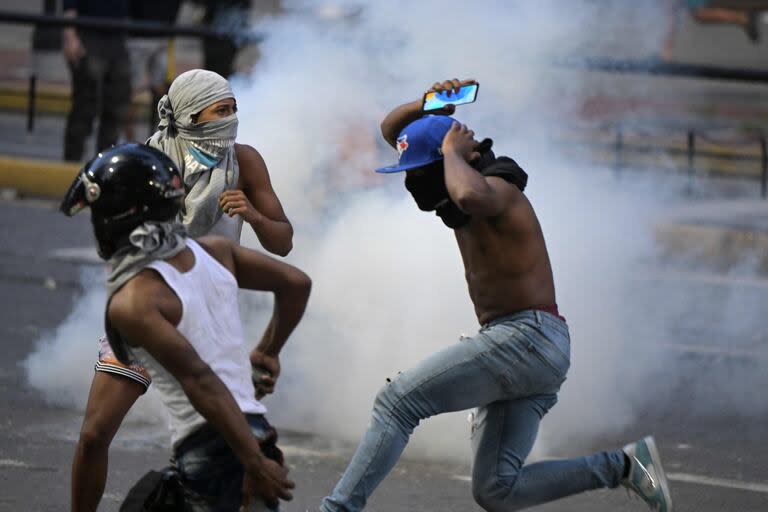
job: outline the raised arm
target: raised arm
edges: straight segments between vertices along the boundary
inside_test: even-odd
[[[381,129],[382,135],[386,142],[396,148],[397,137],[408,124],[428,114],[422,110],[422,97],[411,102],[398,106],[385,117],[381,124]],[[441,82],[435,82],[428,91],[457,91],[463,85],[475,83],[473,79],[463,80],[454,79]],[[444,109],[430,111],[429,114],[446,115],[450,115],[454,113],[455,109],[454,105],[449,105]]]
[[[381,129],[382,135],[385,140],[390,146],[395,147],[397,138],[402,130],[409,124],[425,115],[421,108],[421,100],[416,100],[397,107],[388,114],[381,123]]]
[[[153,280],[139,276],[140,282],[132,282],[114,296],[109,306],[108,315],[111,323],[123,337],[142,347],[178,381],[193,406],[224,438],[257,484],[258,490],[268,503],[277,503],[278,498],[291,499],[292,482],[287,480],[285,472],[263,457],[258,443],[237,404],[228,389],[183,336],[162,312],[161,302],[171,291]]]
[[[478,142],[474,140],[474,132],[465,126],[458,123],[454,123],[443,140],[442,150],[444,157],[445,181],[450,198],[463,212],[475,217],[493,217],[501,214],[515,197],[514,187],[499,177],[485,177],[468,164],[480,155],[475,150]]]

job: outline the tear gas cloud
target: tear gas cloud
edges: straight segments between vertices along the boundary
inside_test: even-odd
[[[306,318],[283,351],[283,372],[277,393],[267,399],[271,419],[279,426],[318,433],[331,438],[357,441],[366,426],[375,393],[388,378],[478,327],[467,294],[460,257],[452,234],[436,217],[419,211],[402,185],[402,176],[374,176],[372,168],[395,161],[397,154],[382,143],[377,126],[391,107],[417,98],[433,82],[448,78],[475,78],[482,84],[477,103],[459,108],[456,117],[474,129],[478,137],[493,137],[495,153],[513,156],[530,175],[527,192],[540,218],[552,259],[560,307],[572,330],[572,368],[557,405],[544,421],[537,454],[551,453],[568,442],[599,442],[605,435],[617,439],[658,390],[658,376],[676,372],[667,351],[655,342],[665,337],[681,306],[637,322],[635,315],[664,300],[638,277],[639,269],[655,258],[653,227],[658,209],[677,200],[677,185],[668,178],[636,174],[616,178],[609,170],[572,161],[553,137],[574,119],[584,97],[611,82],[576,70],[557,69],[549,64],[557,56],[615,53],[619,56],[645,56],[658,51],[665,21],[663,8],[650,2],[590,2],[524,1],[446,2],[371,2],[286,2],[289,14],[264,20],[255,28],[267,34],[253,76],[235,79],[240,121],[239,141],[255,146],[266,159],[275,188],[297,231],[290,260],[311,275],[315,285]],[[88,291],[63,326],[44,341],[28,363],[30,382],[56,402],[83,406],[96,353],[95,342],[102,328],[103,291]],[[465,412],[432,419],[418,428],[408,453],[415,456],[465,457],[469,451]],[[241,308],[248,333],[257,341],[271,311],[267,297],[245,293]],[[150,405],[133,418],[156,417],[156,407]],[[248,227],[242,238],[246,245],[259,246]]]
[[[241,89],[242,138],[262,149],[277,189],[290,207],[288,212],[307,230],[291,259],[313,276],[315,283],[308,316],[286,350],[282,388],[269,402],[277,422],[357,441],[368,420],[374,395],[386,379],[477,328],[453,235],[433,215],[419,212],[402,186],[402,176],[374,176],[370,168],[395,160],[397,153],[381,144],[377,129],[382,117],[395,105],[415,99],[437,79],[474,77],[482,83],[477,104],[459,108],[456,117],[473,128],[479,137],[493,137],[497,154],[511,154],[530,174],[528,193],[538,212],[550,247],[562,309],[574,331],[574,366],[559,406],[581,422],[581,438],[619,429],[632,420],[633,404],[623,404],[614,385],[624,370],[614,363],[622,357],[623,271],[652,252],[650,225],[653,201],[640,184],[615,183],[609,174],[574,168],[543,136],[577,109],[586,84],[580,73],[559,71],[547,65],[555,57],[589,48],[590,28],[605,22],[598,9],[586,2],[565,11],[555,2],[488,2],[464,10],[439,2],[368,4],[353,20],[273,20],[264,26],[269,36],[252,82]],[[468,452],[465,412],[432,419],[419,427],[409,450],[415,455],[462,456]],[[633,199],[639,188],[648,199],[642,205]],[[648,20],[657,13],[641,11]],[[545,429],[564,422],[551,420]],[[262,316],[253,325],[265,325]]]

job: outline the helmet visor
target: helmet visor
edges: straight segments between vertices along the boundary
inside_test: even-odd
[[[72,216],[82,210],[87,206],[86,197],[86,186],[83,179],[83,172],[80,172],[76,178],[70,186],[61,203],[59,208],[66,216]]]

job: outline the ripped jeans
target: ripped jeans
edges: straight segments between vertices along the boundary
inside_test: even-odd
[[[540,462],[524,466],[524,462],[533,446],[541,419],[557,401],[557,394],[570,366],[570,341],[566,323],[556,316],[533,309],[502,317],[484,326],[475,337],[468,338],[431,356],[414,368],[400,374],[381,389],[375,400],[371,423],[348,467],[333,491],[320,505],[323,512],[355,512],[363,509],[374,490],[394,466],[406,445],[410,435],[421,420],[438,414],[479,407],[472,429],[473,468],[472,489],[475,500],[484,509],[490,511],[507,511],[525,508],[591,489],[618,486],[624,467],[624,456],[621,450],[602,452],[576,459]]]

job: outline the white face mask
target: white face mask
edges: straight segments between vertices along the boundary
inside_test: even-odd
[[[179,134],[189,142],[189,156],[203,167],[211,168],[221,161],[233,147],[237,136],[238,122],[238,117],[234,114],[224,118],[208,121],[195,126],[191,133]]]

